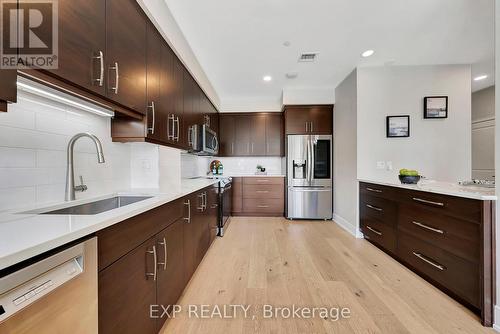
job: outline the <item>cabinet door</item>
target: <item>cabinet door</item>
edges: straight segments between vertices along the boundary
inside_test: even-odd
[[[165,132],[166,122],[165,112],[163,112],[163,106],[160,99],[160,82],[162,67],[162,63],[161,52],[163,43],[163,39],[156,30],[156,28],[149,22],[147,32],[147,109],[146,118],[147,130],[146,128],[147,137],[152,139],[159,140],[166,139],[161,135]]]
[[[64,79],[84,88],[105,96],[105,60],[107,56],[106,49],[105,33],[106,29],[105,23],[106,17],[106,0],[58,0],[58,36],[59,40],[58,57],[58,69],[48,71]]]
[[[310,117],[309,116],[309,107],[297,107],[285,107],[285,128],[286,134],[309,134]]]
[[[146,108],[146,34],[147,20],[142,11],[135,0],[106,0],[106,41],[108,82],[107,87],[107,96],[113,100],[140,113],[145,114]]]
[[[250,155],[255,156],[266,156],[266,115],[260,114],[255,115],[249,116],[251,124],[250,127],[250,142],[251,140],[250,149]]]
[[[98,282],[98,296],[99,334],[112,334],[119,333],[126,334],[145,333],[156,333],[156,319],[149,317],[150,305],[156,304],[156,287],[155,266],[154,251],[158,255],[155,238],[151,238],[107,268],[99,273]]]
[[[234,155],[237,156],[249,156],[251,152],[250,133],[252,122],[252,117],[244,115],[246,116],[235,116],[235,126]]]
[[[162,136],[166,142],[172,144],[176,143],[176,135],[177,131],[176,116],[174,112],[174,100],[175,88],[173,64],[174,56],[173,52],[166,43],[162,43],[161,54],[162,63],[160,75],[160,94],[161,108],[160,113],[162,118],[162,122],[165,124]]]
[[[226,115],[222,114],[220,117],[220,125],[219,138],[220,152],[221,156],[234,156],[235,152],[235,116],[231,115]]]
[[[184,68],[183,79],[183,90],[184,112],[183,116],[184,126],[184,134],[187,145],[186,146],[187,150],[192,148],[192,142],[190,128],[192,125],[196,124],[195,101],[195,92],[194,81],[189,73]]]
[[[209,222],[208,199],[208,194],[207,190],[203,190],[198,196],[202,204],[198,207],[197,212],[195,216],[196,234],[197,239],[196,244],[196,249],[195,268],[199,265],[205,254],[208,249],[209,243]]]
[[[196,219],[198,208],[202,202],[198,196],[198,192],[190,195],[185,199],[188,204],[186,208],[186,217],[184,229],[183,243],[184,273],[184,279],[185,285],[189,281],[197,266],[196,260],[197,242],[197,230]]]
[[[7,102],[17,102],[17,88],[16,84],[17,76],[17,70],[5,70],[1,69],[0,72],[0,112],[7,112]]]
[[[266,156],[284,156],[284,143],[283,126],[283,122],[281,113],[276,115],[268,115],[266,121]]]
[[[207,219],[209,234],[209,247],[215,239],[217,235],[218,226],[219,212],[219,199],[218,188],[210,188],[207,192]]]
[[[219,134],[219,114],[216,108],[212,105],[210,101],[209,100],[209,104],[210,112],[209,110],[211,128],[218,134]]]
[[[311,107],[309,113],[310,121],[310,125],[309,130],[312,134],[325,135],[331,135],[333,132],[333,106],[329,105],[327,106],[323,106]]]
[[[234,177],[232,183],[232,212],[237,213],[241,213],[243,210],[243,178],[239,177]]]
[[[174,54],[173,59],[173,88],[174,92],[173,103],[173,112],[177,118],[176,119],[175,129],[176,143],[182,148],[187,149],[187,130],[185,129],[184,110],[184,90],[183,79],[184,68],[182,64],[178,58]]]
[[[166,306],[175,304],[181,295],[185,285],[184,274],[184,219],[180,219],[163,231],[158,234],[157,238],[158,260],[157,304]],[[157,329],[159,331],[168,317],[158,318]]]

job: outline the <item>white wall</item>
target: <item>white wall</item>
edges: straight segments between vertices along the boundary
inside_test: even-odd
[[[331,87],[327,87],[325,88],[306,89],[292,88],[287,88],[283,89],[283,105],[291,105],[324,104],[335,104],[335,89]]]
[[[471,178],[471,70],[469,65],[441,65],[437,66],[395,66],[358,68],[358,143],[357,148],[358,170],[358,178],[397,182],[397,171],[402,168],[417,169],[423,175],[430,179],[453,182]],[[448,119],[423,120],[423,97],[433,95],[445,95],[449,97]],[[410,115],[410,138],[386,138],[386,119],[387,115]],[[392,161],[393,171],[375,169],[377,161]]]
[[[495,86],[491,86],[483,89],[472,94],[472,178],[479,179],[494,180],[495,171],[494,162],[494,151],[495,115]]]
[[[334,186],[334,220],[353,234],[356,234],[357,229],[358,193],[357,168],[357,74],[355,69],[349,76],[344,79],[335,90],[335,97],[334,126],[333,136],[334,144],[334,165],[333,170],[334,178],[333,182]]]
[[[0,210],[11,209],[35,204],[64,200],[66,169],[66,147],[69,140],[74,134],[81,132],[92,132],[102,141],[106,162],[98,165],[94,144],[87,138],[81,138],[75,147],[75,177],[83,176],[88,192],[76,194],[77,198],[86,198],[109,193],[130,187],[130,149],[128,145],[112,142],[110,135],[110,119],[74,109],[19,91],[18,103],[9,106],[9,112],[0,114]]]
[[[495,239],[496,251],[496,302],[494,316],[494,328],[498,331],[500,331],[500,307],[498,304],[500,301],[500,243],[500,201],[497,201],[496,212],[496,224],[495,231],[496,235]],[[495,0],[495,65],[495,77],[500,79],[500,0]],[[500,127],[495,127],[495,165],[496,175],[500,175]],[[499,85],[496,85],[495,92],[495,118],[500,120],[500,90]],[[500,197],[500,183],[496,182],[496,195]]]

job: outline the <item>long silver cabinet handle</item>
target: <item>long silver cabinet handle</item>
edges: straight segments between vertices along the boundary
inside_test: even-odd
[[[442,234],[446,233],[443,230],[437,229],[424,224],[416,221],[412,221],[412,225],[413,224],[425,229],[436,233]]]
[[[170,114],[168,117],[167,122],[167,138],[170,140],[175,140],[175,116],[174,114]]]
[[[256,207],[261,208],[267,208],[270,206],[266,205],[259,205]]]
[[[366,187],[366,190],[371,191],[371,192],[382,193],[382,190],[370,188],[371,187]]]
[[[429,259],[420,253],[416,252],[412,252],[414,256],[415,256],[424,262],[442,271],[446,270],[446,268],[444,266],[437,263]]]
[[[379,231],[367,225],[366,228],[367,226],[367,230],[368,229],[374,233],[380,236],[383,234]]]
[[[305,131],[307,134],[308,130],[308,122],[305,122]]]
[[[110,67],[110,70],[114,70],[115,72],[115,86],[110,88],[116,94],[118,94],[119,90],[119,66],[117,61],[116,63],[115,61],[114,66]]]
[[[148,105],[148,108],[150,108],[152,112],[152,123],[150,128],[148,128],[148,132],[151,134],[154,134],[155,130],[155,105],[154,101],[151,101],[150,105]]]
[[[176,124],[176,131],[174,135],[174,141],[178,142],[179,141],[180,125],[180,121],[179,116],[176,116],[175,120],[174,121]]]
[[[424,204],[428,204],[436,206],[443,207],[445,206],[445,204],[441,202],[437,202],[423,199],[414,197],[412,199],[417,202],[424,203]]]
[[[366,204],[366,208],[367,207],[376,211],[381,212],[384,210],[381,208],[376,207],[369,204]]]
[[[154,269],[153,273],[150,273],[146,272],[146,277],[153,277],[153,280],[156,281],[157,277],[157,259],[156,246],[153,245],[151,251],[148,250],[147,253],[153,255],[154,263]]]
[[[163,270],[166,270],[167,268],[167,255],[168,257],[167,248],[166,238],[164,237],[162,241],[159,242],[159,245],[163,246],[164,250],[164,261],[162,262],[158,262],[158,265],[163,266]]]
[[[95,82],[100,86],[102,87],[103,86],[104,78],[104,60],[103,53],[104,52],[100,51],[98,52],[98,56],[94,56],[91,58],[95,59],[99,59],[100,63],[100,74],[98,79],[94,79],[93,82]]]
[[[263,190],[258,190],[255,192],[260,193],[269,193],[269,191]]]
[[[310,122],[310,132],[311,132],[315,131],[313,129],[313,122]]]
[[[187,200],[187,201],[183,203],[188,207],[188,217],[185,217],[184,220],[188,223],[192,222],[191,221],[191,205],[190,200]]]
[[[201,201],[200,206],[197,207],[198,210],[203,211],[204,209],[204,194],[202,193],[198,195],[198,197]]]

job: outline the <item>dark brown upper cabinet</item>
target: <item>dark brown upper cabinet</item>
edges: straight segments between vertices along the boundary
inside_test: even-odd
[[[58,36],[59,40],[58,55],[58,69],[51,70],[47,71],[60,78],[75,84],[83,88],[104,96],[106,92],[105,83],[106,77],[105,68],[106,46],[106,37],[105,33],[106,25],[106,0],[58,0]]]
[[[283,145],[284,139],[282,113],[240,113],[238,114],[219,114],[220,124],[220,156],[284,156]]]
[[[147,110],[144,122],[145,122],[145,132],[147,137],[159,141],[164,140],[166,130],[167,120],[166,113],[161,102],[161,89],[160,84],[162,68],[162,53],[163,39],[160,34],[156,31],[155,27],[150,23],[147,29],[147,83],[146,87],[147,97]]]
[[[284,156],[284,136],[283,115],[280,113],[276,114],[268,114],[266,118],[266,156]]]
[[[221,114],[219,120],[220,129],[219,134],[219,155],[224,156],[234,156],[235,154],[234,148],[235,134],[235,120],[236,116],[229,114]]]
[[[0,112],[7,112],[7,103],[15,103],[17,100],[17,85],[16,87],[17,74],[15,70],[4,70],[3,68],[0,72]]]
[[[161,55],[162,61],[161,60],[160,84],[160,109],[161,121],[164,126],[161,135],[163,143],[175,144],[179,142],[180,136],[180,115],[175,113],[174,108],[175,87],[181,84],[181,82],[176,82],[174,75],[174,56],[173,52],[167,44],[163,42],[161,50]]]
[[[135,0],[106,0],[106,70],[108,75],[107,86],[107,97],[142,114],[146,114],[146,72],[147,28],[147,19],[138,5]]]
[[[264,156],[267,154],[266,149],[266,142],[267,144],[266,135],[266,122],[267,116],[264,114],[259,114],[251,117],[250,128],[250,155],[255,156]]]
[[[326,105],[312,106],[306,105],[308,106],[285,106],[285,131],[287,135],[292,134],[307,134],[330,135],[333,133],[333,105]]]

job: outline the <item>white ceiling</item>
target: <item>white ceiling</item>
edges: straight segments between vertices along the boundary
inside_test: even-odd
[[[273,0],[165,0],[174,17],[197,58],[221,99],[221,109],[242,110],[246,108],[273,109],[280,105],[283,89],[333,89],[357,66],[441,64],[472,64],[473,77],[480,74],[488,74],[489,78],[481,82],[473,82],[473,91],[493,84],[494,66],[494,0]],[[317,61],[313,63],[301,63],[297,62],[300,52],[320,52]],[[366,59],[360,58],[360,53],[367,49],[375,49],[375,55]],[[298,72],[297,79],[286,79],[286,72]],[[271,75],[274,79],[270,82],[262,81],[263,75]],[[291,43],[288,47],[284,45],[285,40]]]

